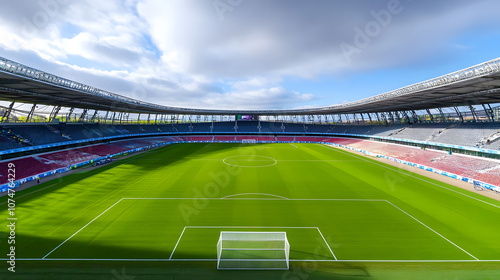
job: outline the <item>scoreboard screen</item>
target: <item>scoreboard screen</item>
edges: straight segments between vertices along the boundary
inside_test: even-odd
[[[236,120],[238,120],[247,121],[258,120],[258,116],[254,115],[236,115]]]

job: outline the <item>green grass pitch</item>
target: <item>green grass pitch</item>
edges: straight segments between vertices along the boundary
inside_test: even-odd
[[[316,144],[176,144],[118,161],[102,168],[78,172],[17,193],[15,198],[17,219],[16,236],[16,274],[0,270],[0,279],[128,279],[236,279],[500,279],[500,202],[343,150]],[[216,247],[220,231],[238,231],[286,231],[290,245],[290,271],[216,271]],[[8,252],[7,237],[9,233],[5,226],[0,228],[1,252]],[[6,197],[2,197],[0,211],[3,217],[8,217]]]

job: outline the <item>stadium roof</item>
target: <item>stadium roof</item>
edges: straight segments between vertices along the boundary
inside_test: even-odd
[[[133,99],[53,75],[0,57],[0,100],[37,104],[121,112],[161,114],[221,115],[245,114],[264,115],[295,115],[369,113],[380,112],[427,109],[446,107],[483,104],[500,102],[500,58],[493,60],[446,75],[371,97],[343,104],[317,108],[282,110],[222,110],[196,109],[164,106]]]

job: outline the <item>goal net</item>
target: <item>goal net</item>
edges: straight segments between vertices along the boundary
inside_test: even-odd
[[[217,269],[243,269],[248,270],[257,269],[262,270],[266,269],[285,270],[289,270],[289,256],[290,246],[287,239],[286,232],[232,232],[222,231],[217,245]]]
[[[242,139],[242,143],[257,143],[256,139]]]

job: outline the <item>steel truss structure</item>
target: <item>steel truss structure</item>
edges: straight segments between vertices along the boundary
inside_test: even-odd
[[[13,122],[20,121],[29,122],[52,121],[57,120],[67,122],[145,123],[190,123],[224,121],[236,121],[236,115],[255,115],[260,120],[288,123],[316,123],[320,124],[337,123],[357,124],[380,123],[388,124],[395,123],[466,121],[498,121],[498,111],[490,105],[500,103],[500,58],[446,75],[375,96],[344,104],[318,108],[281,110],[215,110],[182,108],[159,105],[130,98],[50,74],[0,57],[0,100],[11,101],[10,105],[2,108],[2,122]],[[18,110],[13,107],[18,104],[30,104],[31,110]],[[37,112],[37,107],[53,107],[50,113]]]

